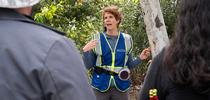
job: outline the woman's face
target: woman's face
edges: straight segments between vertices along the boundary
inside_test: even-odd
[[[118,19],[117,21],[113,14],[109,13],[110,12],[106,12],[105,11],[103,20],[104,22],[104,26],[105,26],[107,30],[112,30],[117,29],[117,28],[119,21]]]

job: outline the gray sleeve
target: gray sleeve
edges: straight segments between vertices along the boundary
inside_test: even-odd
[[[94,52],[91,50],[92,51],[83,52],[83,60],[85,65],[87,69],[89,69],[95,66],[96,58],[97,58]]]
[[[40,75],[41,79],[41,85],[43,89],[46,100],[96,100],[93,92],[88,82],[88,79],[86,74],[86,70],[81,57],[78,50],[76,50],[74,43],[71,42],[66,38],[56,41],[49,51],[47,57],[45,61],[45,71]]]

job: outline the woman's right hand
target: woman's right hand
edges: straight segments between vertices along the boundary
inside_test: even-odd
[[[83,48],[83,52],[86,52],[91,50],[96,47],[97,43],[98,45],[98,40],[96,39],[94,40],[92,40],[87,43]]]

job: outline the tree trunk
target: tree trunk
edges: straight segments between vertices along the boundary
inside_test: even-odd
[[[141,6],[145,15],[144,16],[144,21],[146,26],[146,30],[149,41],[150,47],[151,47],[152,55],[153,57],[159,53],[162,49],[162,48],[166,46],[169,41],[165,25],[162,12],[161,11],[160,4],[159,0],[141,0]]]

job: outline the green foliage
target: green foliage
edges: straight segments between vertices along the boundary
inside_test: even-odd
[[[142,17],[139,19],[139,16],[141,16],[138,5],[139,5],[139,1],[137,0],[132,0],[128,1],[124,0],[88,0],[87,2],[80,0],[73,2],[73,3],[68,0],[60,0],[56,2],[55,1],[50,1],[46,2],[44,1],[39,5],[37,6],[41,7],[40,11],[36,11],[35,17],[34,17],[37,22],[43,23],[49,26],[51,26],[61,31],[62,31],[66,32],[68,37],[74,40],[78,47],[79,48],[80,48],[89,40],[91,32],[92,33],[99,32],[103,30],[102,24],[101,13],[102,8],[108,5],[112,5],[114,4],[119,6],[124,14],[124,21],[121,26],[121,30],[132,35],[134,38],[135,36],[134,41],[138,41],[134,43],[135,46],[134,50],[138,49],[138,53],[141,50],[139,49],[146,46],[143,45],[147,39],[142,39],[142,37],[147,38],[144,36],[146,36],[145,32],[143,28],[144,28]],[[138,20],[142,20],[140,21],[140,25]]]
[[[166,26],[169,37],[171,37],[172,33],[173,35],[174,29],[174,28],[176,20],[176,14],[177,10],[176,12],[177,4],[177,0],[160,0],[160,2],[164,18],[164,19]]]

